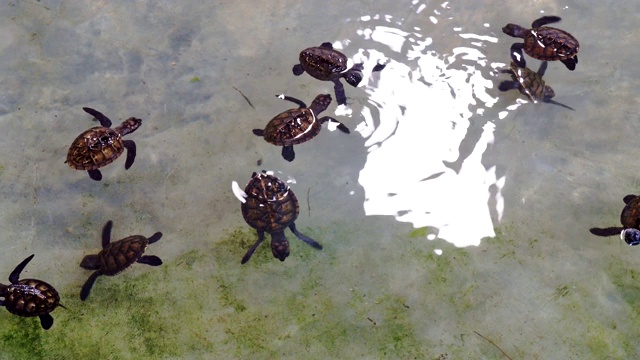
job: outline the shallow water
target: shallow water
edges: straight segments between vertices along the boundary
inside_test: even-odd
[[[406,2],[269,2],[113,2],[20,1],[0,4],[0,174],[2,185],[0,272],[7,275],[26,255],[36,255],[21,276],[44,279],[59,289],[65,309],[55,309],[53,329],[43,331],[36,320],[0,311],[0,358],[210,358],[352,358],[499,359],[505,353],[513,359],[629,359],[639,352],[640,290],[636,251],[616,238],[596,238],[587,229],[618,225],[623,195],[639,192],[633,158],[639,133],[637,3],[632,1],[591,3],[546,1]],[[330,106],[326,112],[352,129],[349,136],[326,128],[313,141],[296,146],[296,160],[290,164],[281,158],[279,149],[250,133],[292,105],[273,96],[284,93],[309,103],[319,92],[333,94],[333,84],[290,73],[301,49],[329,41],[356,62],[365,62],[365,79],[357,89],[345,84],[348,107]],[[498,92],[513,40],[500,30],[509,21],[525,26],[544,13],[563,17],[558,26],[580,39],[579,63],[573,73],[557,62],[550,63],[544,80],[555,89],[556,100],[577,109],[572,111],[550,104],[531,104],[518,91]],[[252,172],[264,169],[288,181],[301,202],[297,228],[325,246],[318,252],[289,234],[292,255],[281,264],[263,244],[247,265],[239,261],[257,237],[244,221],[231,187],[233,180],[244,186]],[[123,158],[102,169],[103,181],[97,183],[63,163],[73,138],[94,124],[82,107],[98,108],[117,124],[131,116],[142,118],[143,126],[128,136],[138,147],[135,165],[125,171]],[[77,266],[84,255],[99,252],[101,228],[108,219],[114,220],[113,239],[162,231],[165,236],[146,251],[163,259],[160,269],[137,264],[116,277],[99,277],[88,301],[80,302],[79,291],[90,272]],[[377,61],[388,64],[382,72],[370,74]],[[530,68],[540,63],[527,57]]]

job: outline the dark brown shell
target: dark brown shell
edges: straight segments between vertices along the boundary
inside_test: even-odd
[[[301,51],[299,58],[300,63],[305,71],[314,78],[325,81],[331,81],[341,76],[341,73],[347,69],[347,57],[340,52],[333,49],[322,47],[311,47]]]
[[[8,311],[13,314],[26,317],[40,316],[51,312],[60,304],[60,298],[58,292],[49,284],[43,281],[35,279],[22,279],[16,284],[12,284],[7,287],[4,303]]]
[[[621,222],[624,228],[631,228],[640,229],[640,197],[636,196],[627,203],[623,210],[621,214]]]
[[[519,83],[518,90],[529,98],[533,103],[543,99],[545,96],[545,82],[538,73],[528,68],[521,68],[512,62],[510,68],[512,79]]]
[[[139,259],[143,254],[148,244],[148,239],[140,235],[134,235],[111,243],[98,254],[100,269],[103,275],[112,276],[124,270]]]
[[[274,117],[265,127],[263,136],[266,141],[272,144],[280,146],[286,146],[298,144],[308,141],[319,134],[321,130],[321,126],[312,110],[305,108],[299,109],[290,109]]]
[[[543,26],[538,28],[532,29],[528,32],[524,39],[524,51],[531,57],[541,60],[563,60],[572,58],[577,55],[579,48],[579,44],[576,38],[567,32],[556,28]]]
[[[122,141],[122,135],[113,129],[99,126],[85,131],[76,138],[69,149],[67,156],[67,163],[73,168],[80,170],[92,170],[97,169],[111,163],[123,153],[125,148]]]
[[[299,212],[299,205],[296,196],[286,183],[272,175],[261,173],[254,173],[252,178],[247,185],[244,191],[247,195],[246,202],[242,203],[241,208],[244,219],[251,227],[271,233],[281,231],[297,219]]]

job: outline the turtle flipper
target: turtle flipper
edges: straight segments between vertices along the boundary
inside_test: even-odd
[[[103,228],[102,235],[102,248],[104,249],[110,244],[111,232],[113,224],[113,220],[109,220],[105,225]]]
[[[498,86],[498,89],[503,92],[515,89],[518,89],[519,83],[515,81],[505,80],[506,81],[502,81]]]
[[[302,101],[296,98],[282,94],[280,95],[276,95],[276,97],[283,100],[292,102],[299,106],[301,108],[305,108],[307,107],[305,103]]]
[[[147,239],[149,244],[152,244],[160,240],[163,235],[161,232],[157,232],[152,235],[152,236]]]
[[[299,232],[296,228],[295,223],[291,223],[289,226],[290,229],[298,238],[314,248],[320,250],[324,247],[320,244],[316,241],[310,238]]]
[[[292,71],[295,76],[298,76],[304,73],[305,70],[301,64],[297,64],[293,66]]]
[[[386,67],[386,64],[382,64],[378,63],[379,64],[376,64],[372,70],[372,72],[378,72],[382,70]]]
[[[512,61],[519,67],[521,68],[525,68],[526,66],[526,62],[524,58],[523,51],[524,43],[513,43],[510,49],[511,57]]]
[[[283,146],[282,153],[281,153],[283,158],[288,161],[291,162],[295,159],[295,153],[293,147],[293,145],[289,145],[287,146]]]
[[[345,93],[343,84],[338,79],[334,81],[334,91],[336,96],[336,100],[339,106],[340,105],[346,105],[347,101]]]
[[[100,112],[94,109],[86,107],[83,107],[83,110],[94,117],[94,118],[100,122],[101,126],[108,128],[110,128],[112,124],[111,120],[103,114]]]
[[[45,330],[46,330],[50,329],[53,324],[54,320],[52,316],[51,315],[47,313],[39,316],[42,328]]]
[[[318,47],[328,49],[333,49],[333,46],[331,42],[324,42]]]
[[[532,23],[532,27],[533,29],[538,28],[545,25],[561,21],[561,18],[557,16],[545,16],[536,20]]]
[[[17,284],[21,273],[29,262],[31,261],[34,256],[34,254],[32,254],[32,255],[23,260],[20,264],[16,266],[16,267],[12,272],[9,277],[9,281],[13,284]]]
[[[83,301],[88,297],[93,286],[98,276],[102,275],[103,274],[99,271],[95,271],[87,280],[84,285],[83,285],[81,290],[80,297]]]
[[[630,195],[626,195],[623,199],[623,201],[626,205],[638,196],[633,194],[628,194]]]
[[[125,163],[125,169],[129,169],[133,164],[136,156],[136,145],[134,141],[130,140],[123,140],[123,144],[124,146],[127,150],[127,155]]]
[[[93,169],[91,170],[87,170],[88,173],[91,179],[95,181],[101,181],[102,179],[102,175],[99,169]]]
[[[153,266],[158,266],[162,265],[162,261],[159,257],[152,255],[145,255],[140,257],[141,258],[136,261],[139,263],[148,265]]]
[[[548,61],[543,61],[540,66],[537,72],[537,73],[540,77],[544,76],[545,73],[548,65]]]
[[[578,64],[578,60],[577,56],[575,56],[572,58],[561,60],[561,61],[567,68],[568,69],[572,71],[575,69],[577,62]]]
[[[610,227],[608,228],[592,228],[589,230],[593,235],[606,237],[611,236],[618,235],[625,229],[621,227]]]
[[[337,128],[344,133],[348,134],[351,132],[350,131],[344,124],[333,118],[328,116],[326,116],[319,119],[320,124],[322,124],[325,122],[331,122],[337,124]]]
[[[247,252],[244,256],[241,261],[241,264],[244,264],[248,262],[255,251],[258,247],[264,240],[264,231],[258,230],[258,239]]]
[[[264,135],[264,130],[262,129],[253,129],[252,131],[254,135],[263,137]]]

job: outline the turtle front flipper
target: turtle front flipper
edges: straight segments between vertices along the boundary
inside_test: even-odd
[[[521,68],[525,68],[526,66],[526,62],[524,58],[523,51],[524,43],[513,43],[510,49],[511,57],[512,61],[519,67]]]
[[[162,265],[162,261],[159,257],[152,255],[144,255],[137,260],[138,263],[145,264],[152,266],[158,266]]]
[[[336,96],[336,100],[339,106],[340,105],[345,105],[347,104],[347,100],[343,84],[338,80],[340,79],[336,79],[335,81],[334,79],[334,92]]]
[[[248,262],[255,251],[264,240],[264,231],[258,230],[258,239],[247,252],[244,256],[241,261],[241,264],[244,264]]]
[[[160,240],[163,235],[161,232],[157,232],[147,239],[149,244],[152,244]]]
[[[299,232],[296,227],[294,222],[288,226],[290,229],[298,238],[314,248],[320,250],[323,248],[321,244],[314,240]]]
[[[304,73],[305,70],[301,64],[297,64],[293,66],[292,71],[295,76],[298,76]]]
[[[505,80],[506,81],[502,81],[498,86],[498,89],[502,92],[504,92],[515,89],[518,89],[519,83],[515,81]]]
[[[577,56],[572,57],[574,58],[570,58],[561,60],[561,61],[567,68],[568,69],[572,71],[575,70],[576,64],[578,63],[578,59]]]
[[[293,147],[293,145],[289,145],[287,146],[283,146],[282,152],[281,154],[284,159],[290,162],[292,162],[295,158],[295,153]]]
[[[83,110],[94,117],[94,118],[100,122],[101,126],[108,128],[110,128],[112,124],[111,120],[103,114],[100,112],[94,109],[86,107],[83,107]]]
[[[124,146],[127,150],[127,155],[125,165],[125,169],[129,169],[133,164],[136,156],[136,145],[134,141],[130,140],[123,140],[123,144]]]
[[[102,248],[105,249],[110,244],[111,232],[113,224],[112,220],[107,221],[107,222],[103,228],[102,235]]]
[[[254,135],[264,137],[264,130],[262,129],[253,129],[252,131]]]
[[[296,98],[289,96],[283,95],[285,94],[279,94],[281,95],[276,95],[276,97],[283,100],[292,102],[299,106],[301,108],[305,108],[307,107],[305,103],[302,101]]]
[[[51,315],[47,313],[39,316],[42,328],[45,330],[46,330],[50,329],[53,324],[54,320],[52,316]]]
[[[81,300],[83,301],[88,298],[88,297],[93,286],[98,276],[102,275],[103,274],[99,271],[95,271],[87,280],[83,286],[82,287],[80,295]]]
[[[378,72],[382,70],[386,67],[386,64],[383,64],[377,63],[372,70],[372,72]]]
[[[541,27],[545,25],[561,21],[561,18],[557,16],[545,16],[536,20],[532,23],[532,27],[533,29]]]
[[[12,272],[9,277],[9,281],[13,284],[17,284],[19,282],[19,278],[21,273],[29,262],[33,259],[34,255],[33,253],[32,255],[23,260],[20,264],[16,266],[16,267]]]
[[[350,131],[344,124],[333,118],[328,116],[326,116],[319,119],[320,124],[322,124],[325,122],[331,122],[336,124],[338,129],[344,133],[348,134],[351,132]]]
[[[102,175],[99,169],[92,169],[87,171],[91,179],[95,181],[101,181],[102,179]]]
[[[593,235],[606,237],[611,236],[618,235],[625,229],[621,227],[610,227],[608,228],[592,228],[589,230]]]

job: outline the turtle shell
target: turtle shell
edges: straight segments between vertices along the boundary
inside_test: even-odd
[[[577,55],[579,48],[579,44],[576,38],[567,32],[556,28],[543,26],[537,28],[531,29],[526,35],[524,39],[524,51],[531,57],[541,60],[563,60],[572,58]]]
[[[635,196],[627,202],[621,214],[620,220],[624,228],[631,228],[640,229],[640,196]]]
[[[43,315],[51,312],[60,304],[60,298],[58,292],[49,284],[43,281],[35,279],[23,279],[14,284],[9,285],[6,290],[4,304],[9,312],[13,314],[25,317],[30,317]]]
[[[305,71],[314,78],[325,81],[331,81],[341,76],[341,73],[347,70],[348,59],[344,54],[331,48],[325,47],[310,47],[300,52],[299,61]]]
[[[292,223],[297,219],[299,212],[299,204],[295,195],[288,185],[273,175],[262,173],[254,173],[251,179],[244,190],[247,196],[244,203],[242,203],[241,208],[244,219],[251,227],[271,233],[281,231]]]
[[[298,109],[290,109],[274,117],[265,127],[263,136],[266,141],[272,144],[280,146],[288,146],[303,143],[318,135],[321,130],[321,125],[312,110],[308,108],[300,108]]]
[[[538,73],[528,68],[521,68],[512,62],[510,68],[512,79],[519,84],[518,89],[521,93],[527,96],[534,103],[544,98],[545,96],[545,82]]]
[[[134,235],[111,243],[98,254],[100,270],[103,275],[111,276],[115,275],[129,267],[133,263],[140,259],[148,245],[148,239],[140,235]]]
[[[99,126],[87,130],[78,136],[73,142],[67,154],[67,163],[73,168],[80,170],[94,170],[109,164],[118,158],[123,153],[125,148],[122,141],[122,134],[113,129]]]

